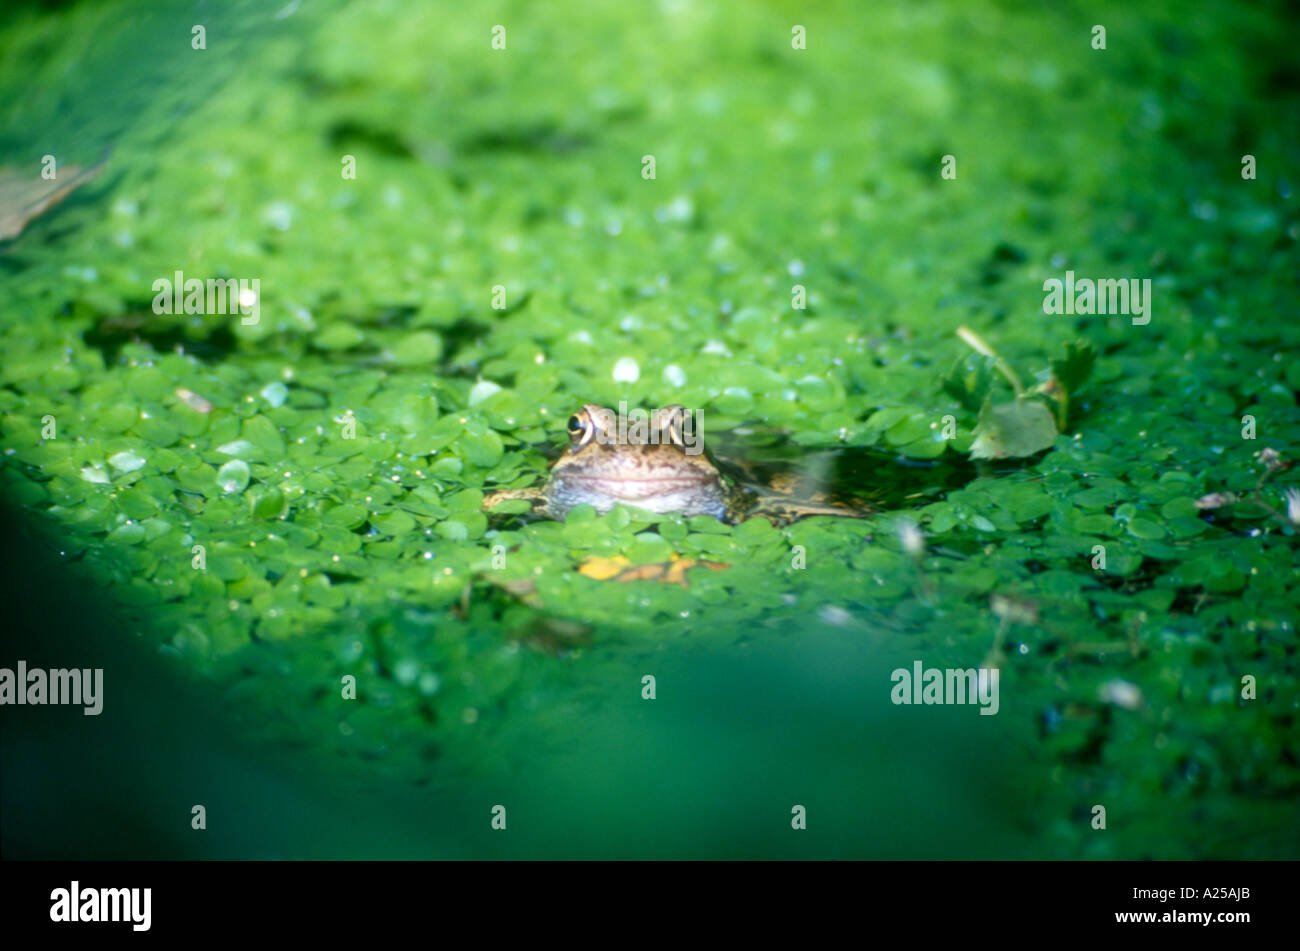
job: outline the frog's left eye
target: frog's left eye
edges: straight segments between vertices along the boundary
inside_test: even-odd
[[[588,443],[593,436],[595,427],[589,414],[585,412],[571,415],[566,425],[568,433],[576,444],[575,448],[580,448]]]

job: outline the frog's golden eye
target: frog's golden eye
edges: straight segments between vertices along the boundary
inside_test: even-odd
[[[575,449],[584,447],[591,439],[595,430],[591,415],[584,411],[573,415],[569,418],[566,425],[568,434],[575,443]]]
[[[683,427],[686,416],[686,410],[679,404],[674,404],[659,412],[658,419],[658,426],[668,442],[680,446],[684,445]]]

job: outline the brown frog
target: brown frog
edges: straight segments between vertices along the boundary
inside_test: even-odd
[[[620,503],[661,514],[710,515],[732,524],[753,516],[762,516],[779,525],[813,515],[861,517],[868,513],[822,501],[813,495],[798,498],[793,487],[751,485],[724,475],[709,457],[689,427],[690,419],[680,404],[652,413],[646,426],[628,427],[620,434],[613,410],[588,403],[568,419],[569,446],[553,466],[543,487],[497,491],[484,498],[483,508],[489,510],[508,498],[534,501],[533,514],[562,521],[575,506],[587,504],[604,514]]]

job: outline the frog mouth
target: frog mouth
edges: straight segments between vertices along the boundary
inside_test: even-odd
[[[700,488],[709,484],[712,480],[706,475],[691,476],[628,477],[582,475],[565,475],[563,481],[567,483],[573,483],[585,491],[629,500],[650,498],[670,493]]]

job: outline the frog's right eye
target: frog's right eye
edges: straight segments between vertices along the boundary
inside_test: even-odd
[[[577,415],[572,415],[567,422],[567,429],[570,436],[574,438],[581,436],[585,429],[582,419]]]

